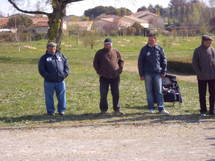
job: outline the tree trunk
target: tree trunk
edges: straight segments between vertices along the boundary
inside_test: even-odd
[[[15,2],[15,0],[8,0],[9,3],[13,5],[13,7],[17,9],[19,11],[24,13],[33,14],[40,14],[47,15],[49,20],[48,23],[49,27],[48,32],[48,41],[50,42],[52,41],[57,43],[58,44],[57,49],[60,50],[61,43],[63,30],[62,31],[63,23],[63,19],[66,14],[66,5],[73,2],[83,1],[81,0],[50,0],[53,10],[53,12],[51,13],[49,13],[41,11],[30,11],[24,10],[17,6]]]
[[[57,49],[60,50],[61,48],[61,44],[63,29],[62,30],[63,26],[63,18],[65,15],[65,10],[66,6],[60,3],[57,4],[57,6],[53,0],[53,5],[52,3],[53,8],[53,12],[48,16],[49,20],[48,22],[49,26],[48,35],[48,40],[49,42],[53,41],[51,42],[56,42],[57,44]]]

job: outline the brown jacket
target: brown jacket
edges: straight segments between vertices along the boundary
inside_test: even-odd
[[[121,57],[120,53],[115,49],[108,50],[104,48],[97,51],[94,58],[93,65],[95,69],[98,74],[98,75],[102,76],[106,78],[112,79],[117,77],[118,76],[119,76],[123,69],[124,62],[122,58]]]
[[[200,80],[211,80],[215,79],[215,49],[211,47],[207,48],[203,47],[205,46],[201,46],[197,48],[196,48],[193,55],[192,62],[193,68],[197,75],[197,79]]]

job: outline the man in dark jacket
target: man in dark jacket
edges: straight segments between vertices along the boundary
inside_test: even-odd
[[[166,73],[167,69],[167,62],[163,49],[158,45],[156,45],[156,38],[155,34],[149,34],[148,37],[148,43],[141,49],[140,54],[138,60],[138,68],[139,72],[140,80],[145,80],[145,85],[147,97],[148,106],[149,110],[150,113],[154,113],[154,103],[157,102],[159,112],[163,114],[169,114],[169,112],[164,109],[164,103],[162,91],[162,77],[164,77]]]
[[[198,83],[199,100],[200,104],[200,110],[201,116],[205,116],[207,112],[206,101],[206,94],[207,86],[208,84],[209,92],[209,104],[210,108],[209,109],[209,115],[214,115],[215,94],[215,49],[211,47],[212,39],[211,37],[207,35],[203,35],[202,37],[202,41],[201,45],[197,48],[195,50],[193,54],[193,57],[192,62],[193,68],[197,75]]]
[[[60,52],[56,52],[56,48],[57,44],[53,42],[49,42],[47,45],[47,50],[45,54],[40,58],[38,68],[39,66],[39,72],[44,79],[44,85],[45,99],[47,114],[50,115],[54,115],[55,110],[54,105],[54,101],[53,96],[55,91],[58,101],[58,113],[63,116],[66,109],[66,88],[65,84],[64,79],[68,76],[69,70],[66,57],[62,54]]]
[[[94,58],[93,64],[96,71],[100,78],[100,106],[101,114],[105,114],[107,112],[108,108],[107,97],[109,86],[111,87],[111,91],[113,100],[113,104],[114,114],[119,115],[123,114],[120,112],[119,95],[119,91],[120,75],[123,69],[123,66],[124,62],[122,59],[120,54],[116,49],[112,48],[112,40],[108,38],[104,40],[104,48],[97,51]]]

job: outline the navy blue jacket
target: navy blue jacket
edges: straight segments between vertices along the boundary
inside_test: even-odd
[[[54,55],[50,54],[46,52],[40,59],[39,62],[38,69],[39,67],[39,72],[44,79],[49,82],[60,82],[62,81],[68,76],[69,72],[69,68],[67,62],[67,58],[62,54],[58,52]]]
[[[167,70],[167,61],[163,50],[160,46],[156,45],[157,46],[152,47],[148,45],[146,45],[141,49],[140,54],[138,60],[138,68],[140,77],[144,76],[145,73],[152,73],[165,74]]]

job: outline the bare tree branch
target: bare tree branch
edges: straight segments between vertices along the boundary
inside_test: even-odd
[[[29,11],[20,9],[15,3],[15,2],[12,1],[14,0],[8,0],[8,2],[12,4],[14,8],[15,8],[19,11],[30,14],[43,14],[48,16],[49,14],[50,13],[39,11]]]
[[[64,0],[64,3],[67,4],[74,2],[82,1],[84,0]]]

